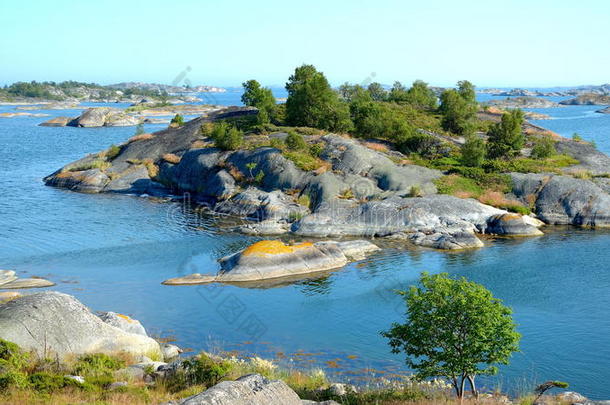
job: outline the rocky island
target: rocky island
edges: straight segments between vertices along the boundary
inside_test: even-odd
[[[464,135],[444,131],[442,127],[415,127],[407,139],[397,142],[357,135],[340,134],[331,130],[297,127],[279,127],[275,124],[260,124],[261,114],[269,115],[265,108],[290,110],[290,96],[286,105],[231,107],[188,121],[182,126],[136,137],[123,144],[71,163],[45,178],[46,184],[87,193],[112,192],[169,196],[184,195],[210,212],[249,220],[235,231],[256,235],[292,235],[309,238],[384,237],[439,249],[463,249],[483,246],[479,235],[532,236],[541,235],[540,226],[554,224],[605,227],[610,225],[610,199],[606,175],[610,170],[610,159],[590,145],[552,136],[525,122],[518,124],[529,135],[512,160],[491,160],[483,167],[465,167],[457,145],[466,145]],[[500,116],[479,114],[479,126],[489,128],[490,141],[494,130],[501,130],[511,112]],[[363,101],[376,108],[392,105],[381,102]],[[542,148],[549,153],[535,159],[527,158],[528,153],[541,154]],[[427,117],[427,110],[408,110]]]
[[[578,96],[574,98],[562,101],[558,104],[565,105],[610,105],[610,94],[586,93]]]

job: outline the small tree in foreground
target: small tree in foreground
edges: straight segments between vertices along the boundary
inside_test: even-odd
[[[381,333],[388,339],[394,353],[406,352],[406,364],[416,372],[416,377],[422,379],[438,376],[443,376],[450,380],[459,398],[463,398],[466,379],[468,380],[473,393],[477,395],[475,377],[479,374],[492,375],[498,373],[494,364],[507,364],[512,353],[518,350],[520,334],[516,332],[511,309],[505,306],[483,286],[462,278],[458,280],[449,278],[447,274],[431,275],[423,273],[420,280],[421,287],[412,286],[409,291],[401,291],[407,306],[407,322],[403,324],[394,323],[391,329]]]

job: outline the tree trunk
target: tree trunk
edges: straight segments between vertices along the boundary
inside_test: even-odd
[[[460,391],[459,395],[458,395],[460,399],[460,404],[463,404],[464,395],[464,391],[466,379],[465,376],[462,376],[461,378]]]
[[[475,398],[478,399],[479,394],[477,390],[476,389],[475,380],[475,376],[474,375],[470,375],[467,377],[470,384],[472,393]]]

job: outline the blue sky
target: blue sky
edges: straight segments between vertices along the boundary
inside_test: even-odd
[[[572,0],[440,1],[366,1],[318,0],[298,1],[183,1],[83,0],[24,1],[0,0],[0,84],[21,80],[81,80],[106,84],[121,81],[142,81],[170,83],[189,66],[187,77],[192,84],[238,85],[246,79],[255,78],[267,85],[283,85],[295,67],[303,63],[315,64],[335,85],[345,81],[359,83],[372,79],[384,83],[422,79],[434,85],[450,85],[461,79],[469,79],[479,86],[537,86],[598,84],[610,82],[610,2],[603,0],[576,2]]]

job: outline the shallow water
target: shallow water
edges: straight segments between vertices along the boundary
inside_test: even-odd
[[[0,201],[0,268],[13,268],[23,274],[43,276],[59,283],[56,289],[74,295],[95,310],[114,310],[139,318],[153,335],[174,336],[179,345],[195,349],[220,348],[259,353],[269,357],[287,355],[306,367],[323,366],[332,374],[350,370],[362,375],[372,373],[363,369],[403,370],[401,357],[392,355],[379,332],[400,319],[405,308],[392,291],[406,288],[415,281],[421,271],[444,272],[478,281],[512,306],[523,337],[521,350],[496,378],[484,382],[490,387],[497,385],[515,391],[552,378],[570,382],[571,388],[594,398],[610,398],[610,389],[605,382],[610,376],[607,364],[610,359],[610,270],[610,232],[558,228],[539,238],[486,240],[487,248],[469,252],[448,253],[419,249],[389,247],[381,253],[322,278],[269,289],[245,289],[232,286],[162,286],[160,281],[180,274],[215,271],[215,259],[252,242],[253,238],[226,233],[212,218],[199,218],[179,203],[165,203],[132,196],[79,194],[43,186],[42,178],[68,162],[120,142],[133,135],[134,128],[48,128],[35,126],[49,117],[0,119],[0,182],[3,192]],[[568,131],[586,134],[585,126],[601,122],[597,117],[588,121],[564,120],[576,124]],[[53,115],[77,115],[75,111],[48,111]],[[601,149],[604,136],[592,131]],[[12,111],[12,107],[0,107],[0,112]],[[552,120],[541,123],[552,129]],[[146,126],[151,131],[163,126]]]

